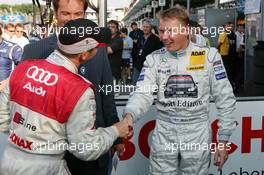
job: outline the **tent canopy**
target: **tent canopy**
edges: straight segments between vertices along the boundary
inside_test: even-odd
[[[137,1],[132,8],[130,8],[126,15],[123,19],[123,21],[129,20],[128,19],[132,16],[133,16],[143,8],[147,6],[145,5],[151,4],[151,1],[153,0],[137,0]],[[215,2],[215,0],[190,0],[191,4],[191,8],[194,8],[203,6],[207,4],[211,4]],[[187,2],[187,0],[174,0],[174,4],[176,3],[180,4],[184,6],[186,6]],[[170,1],[168,0],[165,2],[168,4],[170,4]]]
[[[25,21],[25,17],[23,15],[13,14],[10,14],[6,15],[1,16],[1,18],[0,18],[2,23],[24,23]]]

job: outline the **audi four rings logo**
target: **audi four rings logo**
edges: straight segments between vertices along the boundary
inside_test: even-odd
[[[43,83],[48,86],[52,86],[56,84],[58,80],[58,75],[37,67],[38,66],[33,66],[29,68],[27,72],[27,77],[36,81],[37,82]]]

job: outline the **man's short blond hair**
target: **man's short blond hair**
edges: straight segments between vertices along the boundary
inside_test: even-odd
[[[170,9],[165,10],[158,13],[157,15],[158,19],[163,20],[172,19],[176,19],[180,21],[183,25],[188,25],[189,23],[189,17],[184,7],[179,5],[176,5],[176,6]]]
[[[10,28],[15,28],[15,25],[11,23],[7,23],[4,28],[6,30],[8,30]]]
[[[15,28],[20,27],[18,28],[23,28],[24,30],[24,25],[21,23],[17,23],[15,26]]]

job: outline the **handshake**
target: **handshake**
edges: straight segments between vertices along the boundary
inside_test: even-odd
[[[127,113],[122,121],[119,122],[114,124],[113,126],[116,127],[119,133],[119,137],[123,138],[127,138],[131,136],[132,136],[133,132],[133,118],[131,114]]]

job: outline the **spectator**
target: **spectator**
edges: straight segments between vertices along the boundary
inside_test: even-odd
[[[118,22],[114,20],[112,20],[108,22],[108,27],[111,31],[112,37],[111,41],[108,43],[107,52],[108,50],[108,55],[111,67],[114,80],[114,84],[119,84],[119,82],[121,78],[121,72],[122,60],[123,42],[122,38],[120,37],[119,26]]]
[[[40,27],[36,25],[34,26],[30,26],[32,27],[30,32],[29,33],[29,42],[32,43],[39,41],[41,38],[40,34],[42,33],[41,27]]]
[[[4,28],[4,32],[2,37],[7,41],[13,42],[13,37],[15,34],[15,28],[14,24],[10,23],[6,24]]]
[[[228,58],[230,63],[229,77],[230,82],[235,92],[237,91],[237,85],[235,83],[235,75],[236,69],[235,71],[236,65],[237,56],[236,43],[236,35],[234,31],[234,24],[231,22],[228,23],[229,29],[228,33],[229,47]]]
[[[245,26],[243,25],[238,25],[238,28],[236,34],[236,50],[237,54],[236,67],[236,83],[238,90],[236,91],[240,92],[243,88],[244,80],[244,56],[245,52],[244,48],[245,44],[244,42],[245,38]]]
[[[210,47],[210,43],[209,39],[202,34],[202,30],[203,30],[202,26],[200,25],[195,21],[190,21],[189,28],[190,26],[190,30],[191,40],[192,42],[197,44],[199,45],[206,46]]]
[[[120,35],[123,39],[123,44],[122,61],[122,79],[124,84],[127,84],[127,81],[131,79],[130,63],[132,60],[132,56],[131,54],[133,46],[133,40],[128,36],[128,32],[127,28],[123,28],[121,29],[121,33]]]
[[[242,41],[243,43],[243,38],[245,31],[245,26],[243,25],[238,25],[237,27],[237,31],[235,32],[236,36],[236,51],[239,52],[241,45]]]
[[[25,37],[24,36],[24,25],[19,23],[20,24],[16,24],[15,27],[15,35],[13,37],[12,41],[17,44],[22,48],[24,48],[25,45],[29,44],[29,40]]]
[[[9,76],[11,72],[14,65],[18,65],[19,61],[20,62],[22,54],[22,50],[19,46],[15,44],[5,40],[2,36],[2,30],[0,27],[0,92],[2,91],[4,86],[6,82],[6,80]]]
[[[36,31],[32,30],[29,35],[29,42],[32,43],[39,41],[41,39],[37,33]]]
[[[132,57],[132,64],[134,69],[134,66],[136,62],[137,56],[139,52],[140,48],[139,49],[139,44],[140,38],[142,38],[144,34],[142,30],[139,29],[136,22],[135,22],[131,23],[131,25],[132,30],[129,34],[130,38],[132,38],[133,42]]]
[[[231,65],[232,63],[228,55],[229,55],[229,51],[230,45],[228,37],[228,35],[230,32],[231,34],[229,25],[227,22],[224,26],[225,31],[220,34],[218,40],[218,44],[217,49],[218,47],[219,52],[222,57],[224,65],[224,66],[226,69],[227,74],[230,81],[231,68],[232,69]]]
[[[90,60],[79,69],[79,74],[83,76],[90,81],[96,86],[96,94],[95,98],[96,104],[96,127],[106,127],[110,126],[119,121],[117,114],[114,98],[114,94],[113,91],[106,93],[105,87],[113,87],[113,83],[111,71],[107,55],[106,47],[100,47],[98,51],[94,58]],[[84,161],[80,160],[70,153],[66,153],[65,158],[70,171],[74,175],[83,175],[89,173],[89,175],[107,175],[109,170],[109,166],[108,166],[111,162],[110,151],[109,151],[94,161]],[[74,19],[80,18],[84,18],[85,12],[88,6],[87,0],[52,0],[55,16],[59,27],[61,27],[68,21]],[[32,44],[25,46],[23,57],[25,59],[43,59],[48,57],[56,48],[57,37],[55,34]],[[124,150],[124,146],[121,139],[117,139],[112,149],[118,153],[118,154],[122,154]]]
[[[154,51],[159,49],[162,48],[163,45],[159,38],[154,34],[152,32],[152,25],[150,21],[148,20],[144,20],[143,23],[143,31],[144,35],[140,38],[139,43],[139,47],[140,49],[138,53],[136,61],[134,70],[133,71],[133,77],[132,79],[134,86],[138,80],[139,74],[143,66],[144,61],[146,60],[146,56],[153,52]]]

